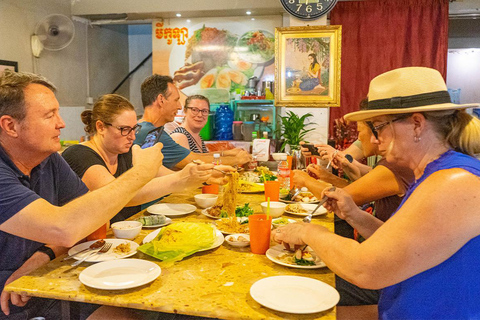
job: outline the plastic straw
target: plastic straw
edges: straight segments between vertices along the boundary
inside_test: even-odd
[[[267,197],[267,210],[266,219],[269,220],[270,206],[270,197]]]

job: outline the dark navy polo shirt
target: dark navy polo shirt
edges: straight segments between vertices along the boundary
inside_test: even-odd
[[[78,197],[88,192],[87,188],[59,154],[55,153],[46,158],[43,162],[33,169],[30,176],[24,175],[14,164],[0,145],[0,225],[6,221],[35,200],[42,198],[56,206],[61,206]],[[6,280],[16,270],[43,244],[38,242],[15,236],[0,230],[0,291],[2,291]],[[40,216],[50,214],[47,212],[37,212]]]

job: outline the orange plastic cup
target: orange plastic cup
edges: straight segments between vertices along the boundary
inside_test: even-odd
[[[279,201],[279,199],[280,185],[278,179],[277,181],[265,181],[264,184],[265,194],[265,198],[266,202],[270,197],[270,201]]]
[[[205,194],[218,194],[219,192],[219,185],[215,184],[210,184],[212,185],[204,185],[202,188],[202,193]]]
[[[255,254],[265,254],[269,248],[270,244],[270,238],[271,228],[272,216],[267,217],[265,214],[256,214],[249,216],[249,222],[250,244],[251,252]]]
[[[87,241],[97,240],[106,238],[107,230],[107,223],[103,225],[98,229],[91,234],[87,236]]]

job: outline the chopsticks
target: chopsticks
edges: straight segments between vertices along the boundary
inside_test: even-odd
[[[226,175],[229,174],[231,174],[231,172],[227,172],[225,171],[214,167],[213,169],[212,167],[212,169],[220,172]],[[201,165],[203,163],[200,163],[196,160],[192,160],[192,164],[193,163],[197,165]]]
[[[326,167],[326,169],[330,169],[329,168],[333,160],[337,154],[338,152],[338,150],[334,150],[336,151],[332,154],[332,157],[329,161]]]

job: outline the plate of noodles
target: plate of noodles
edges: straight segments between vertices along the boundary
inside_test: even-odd
[[[215,225],[218,230],[222,233],[226,235],[237,234],[243,234],[241,233],[247,234],[249,233],[248,224],[248,217],[236,217],[235,221],[230,218],[223,218],[216,221],[215,220]]]
[[[315,253],[309,246],[304,250],[299,249],[301,252],[301,257],[299,258],[295,256],[300,254],[296,252],[292,252],[285,249],[283,245],[276,245],[276,246],[269,248],[266,253],[266,257],[273,262],[281,265],[294,268],[309,269],[314,269],[326,267],[326,265]]]
[[[238,192],[241,193],[250,194],[257,193],[261,193],[265,191],[264,186],[263,184],[252,182],[247,181],[243,180],[239,180],[238,183]]]
[[[308,216],[317,206],[317,204],[294,203],[293,203],[292,204],[288,204],[285,209],[285,213],[288,213],[293,215],[304,216]],[[327,211],[322,205],[315,213],[313,216],[317,216],[322,215],[327,213]]]

